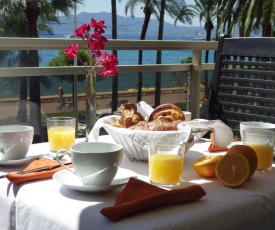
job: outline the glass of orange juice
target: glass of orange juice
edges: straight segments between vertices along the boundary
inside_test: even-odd
[[[243,131],[243,143],[253,148],[256,154],[258,159],[258,163],[257,170],[265,172],[265,171],[269,171],[272,169],[273,157],[274,147],[275,133],[272,131],[266,130],[262,130],[248,129]]]
[[[71,146],[75,143],[75,118],[73,117],[49,117],[51,118],[47,118],[47,126],[48,140],[50,148],[50,151],[55,152],[56,152],[61,149],[64,149],[69,150]]]
[[[163,138],[158,139],[154,139],[149,142],[149,175],[151,184],[158,185],[156,186],[172,187],[180,185],[182,177],[184,158],[185,144],[183,140],[175,139]]]

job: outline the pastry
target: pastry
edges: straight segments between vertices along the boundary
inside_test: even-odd
[[[185,121],[185,117],[184,114],[180,108],[173,104],[167,103],[168,104],[163,104],[155,108],[152,113],[151,112],[148,122],[149,120],[149,122],[160,118],[171,122],[177,120]]]
[[[135,104],[131,103],[125,103],[127,104],[123,104],[120,106],[121,116],[122,116],[121,121],[122,125],[128,128],[140,122],[140,121],[144,121],[144,119],[141,115],[141,114],[137,112],[137,108]]]
[[[144,121],[142,121],[130,127],[128,128],[130,129],[135,130],[139,130],[156,131],[169,131],[178,130],[177,125],[181,122],[183,121],[179,120],[176,120],[171,122],[161,119],[157,119],[150,122]]]

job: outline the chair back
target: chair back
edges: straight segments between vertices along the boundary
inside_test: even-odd
[[[275,123],[275,38],[260,37],[232,38],[228,38],[221,36],[218,41],[218,48],[216,53],[214,74],[212,80],[211,93],[209,103],[209,115],[210,119],[220,119],[232,128],[235,138],[240,138],[239,126],[241,121],[258,121]]]

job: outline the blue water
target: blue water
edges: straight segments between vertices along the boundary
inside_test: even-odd
[[[57,94],[57,90],[60,84],[62,84],[64,89],[65,94],[72,94],[72,82],[61,81],[53,77],[46,77],[50,81],[48,89],[45,85],[41,84],[41,95],[44,96]],[[179,50],[162,51],[162,64],[178,64],[181,60],[192,56],[192,51],[186,50],[185,51]],[[2,89],[0,93],[0,97],[18,97],[19,87],[19,80],[17,79],[12,80],[0,79],[0,85]],[[137,73],[126,73],[122,74],[119,74],[118,85],[119,91],[123,91],[129,89],[136,89],[138,84],[138,77]],[[126,51],[118,51],[118,59],[120,65],[134,65],[138,63],[138,51],[124,50]],[[48,50],[39,51],[40,61],[40,66],[46,66],[50,60],[58,55],[58,50],[46,51]],[[108,92],[112,91],[112,78],[110,77],[97,83],[97,92]],[[176,78],[169,73],[163,73],[162,78],[161,87],[172,87],[176,85]],[[155,73],[143,73],[143,87],[148,88],[155,87]],[[156,51],[143,51],[143,64],[156,64]],[[193,40],[194,36],[176,36],[166,35],[163,40]],[[139,39],[139,35],[125,34],[123,35],[118,35],[118,39]],[[78,93],[85,93],[85,82],[78,82]],[[40,35],[40,37],[55,37],[64,38],[65,34],[54,34],[53,36],[47,35]],[[148,35],[145,40],[157,40],[157,35]],[[213,52],[210,52],[210,62],[213,62]],[[110,35],[106,34],[105,36],[110,39]]]

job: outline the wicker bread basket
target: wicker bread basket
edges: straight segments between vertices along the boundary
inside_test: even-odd
[[[104,128],[107,132],[114,140],[117,143],[122,145],[124,153],[131,161],[148,161],[148,152],[146,146],[151,139],[160,138],[177,138],[181,139],[185,141],[185,152],[193,146],[207,131],[211,130],[214,132],[220,132],[227,133],[228,138],[223,139],[221,144],[227,145],[231,142],[232,138],[232,132],[229,127],[222,122],[218,120],[219,121],[196,120],[187,122],[180,123],[178,126],[178,131],[154,131],[136,130],[132,130],[125,128],[120,128],[110,125],[115,122],[121,117],[117,115],[111,115],[99,119],[96,123],[91,133],[90,139],[97,142],[100,128]]]

